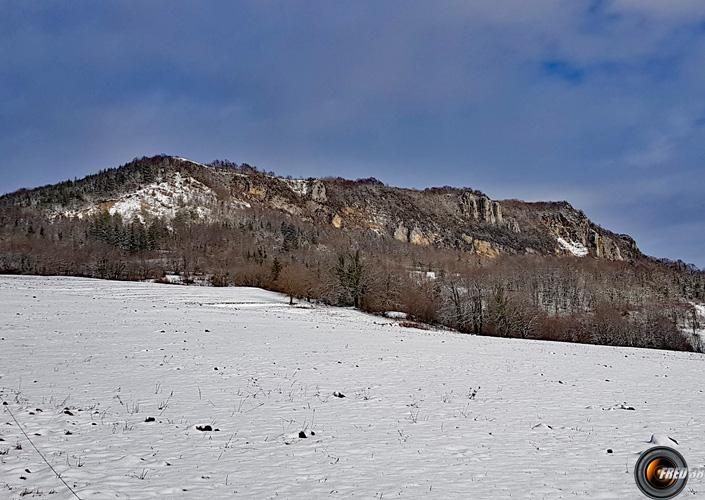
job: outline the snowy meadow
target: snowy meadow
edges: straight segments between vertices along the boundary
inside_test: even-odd
[[[253,288],[218,288],[51,277],[4,276],[0,278],[0,468],[0,499],[43,496],[55,499],[150,498],[567,498],[640,499],[633,477],[634,462],[653,436],[673,439],[691,466],[705,466],[705,356],[701,354],[494,338],[402,327],[397,320],[366,315],[355,310],[300,303],[290,307],[287,297]],[[705,482],[691,479],[682,497],[705,497]],[[73,495],[44,462],[32,442],[77,495]]]

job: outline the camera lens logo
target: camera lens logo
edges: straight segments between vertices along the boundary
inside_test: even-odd
[[[688,470],[686,462],[682,455],[671,447],[657,446],[644,451],[640,456],[635,466],[634,474],[636,483],[640,490],[648,497],[654,499],[670,499],[676,497],[685,488],[688,477]]]

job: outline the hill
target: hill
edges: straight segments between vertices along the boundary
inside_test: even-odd
[[[262,287],[312,301],[357,307],[372,312],[397,311],[416,321],[444,325],[467,333],[691,350],[701,348],[698,308],[705,302],[705,274],[694,267],[644,256],[631,237],[614,233],[594,223],[567,202],[529,203],[517,200],[493,200],[477,189],[441,187],[419,190],[387,186],[375,179],[290,179],[222,160],[205,165],[173,156],[144,158],[80,179],[0,196],[0,273],[55,274],[127,280],[151,280]]]
[[[567,202],[545,203],[527,203],[516,200],[496,201],[479,191],[468,188],[440,187],[418,190],[386,186],[375,179],[348,180],[339,178],[313,179],[289,179],[261,172],[247,165],[219,162],[208,166],[178,157],[160,156],[140,160],[78,180],[0,196],[0,207],[15,206],[37,208],[54,217],[84,217],[105,210],[126,220],[162,217],[173,219],[180,210],[193,211],[197,219],[208,222],[225,219],[234,211],[250,208],[275,210],[307,223],[329,225],[342,230],[365,230],[385,238],[391,238],[416,245],[457,249],[488,256],[503,254],[569,254],[619,260],[635,259],[641,255],[633,239],[625,235],[617,235],[595,224]]]

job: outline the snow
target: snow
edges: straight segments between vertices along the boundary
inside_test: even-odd
[[[4,408],[11,410],[38,448],[81,498],[399,498],[643,498],[634,485],[632,470],[639,452],[651,446],[652,435],[674,438],[691,466],[705,463],[704,356],[698,354],[493,338],[404,328],[395,321],[346,309],[300,304],[288,307],[287,297],[253,288],[219,288],[102,281],[76,278],[0,276],[0,399],[9,404],[0,408],[0,498],[17,499],[25,490],[63,500],[72,496],[37,455]],[[687,484],[691,497],[705,496],[705,485],[693,479]]]
[[[589,251],[582,243],[573,241],[568,241],[558,236],[557,240],[561,248],[567,251],[573,255],[579,257],[583,257],[588,255]]]
[[[62,216],[82,218],[106,208],[111,215],[119,214],[126,220],[137,219],[144,223],[144,215],[169,219],[173,219],[179,210],[185,208],[191,210],[199,219],[207,218],[211,212],[209,205],[216,201],[217,197],[209,187],[189,176],[185,177],[178,172],[174,172],[165,179],[147,185],[131,193],[127,193],[116,200],[111,200],[77,210],[62,211]]]
[[[693,303],[693,306],[696,308],[697,314],[703,324],[705,324],[705,304],[701,304]]]
[[[167,274],[164,276],[164,280],[171,284],[182,284],[185,282],[184,281],[183,277],[179,274]]]
[[[423,281],[433,281],[437,279],[437,273],[434,271],[428,271],[414,270],[410,272],[411,277],[416,277],[416,279]]]
[[[695,309],[698,322],[700,327],[694,331],[690,328],[683,328],[683,332],[690,334],[694,334],[699,338],[702,345],[705,346],[705,304],[694,303],[690,303]]]
[[[304,179],[283,179],[284,181],[293,192],[300,196],[305,196],[308,192],[308,181]]]
[[[384,314],[385,317],[392,319],[406,319],[408,318],[408,314],[400,311],[386,311]]]
[[[180,157],[174,157],[174,158],[184,162],[190,163],[201,167],[209,168],[208,166],[202,163],[197,162],[186,158]]]
[[[179,172],[175,172],[168,179],[150,184],[132,193],[126,195],[121,198],[109,208],[110,215],[119,214],[125,219],[130,220],[136,217],[142,220],[142,212],[156,217],[174,218],[178,209],[186,207],[193,207],[198,217],[203,218],[210,214],[210,209],[204,206],[215,201],[215,194],[206,186],[200,182],[190,177],[183,177]]]

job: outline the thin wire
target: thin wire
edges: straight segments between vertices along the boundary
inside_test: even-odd
[[[81,500],[77,494],[61,476],[48,461],[45,457],[37,447],[32,441],[25,431],[8,406],[4,406],[21,431],[32,446],[41,457],[51,470],[61,481],[78,500]]]

